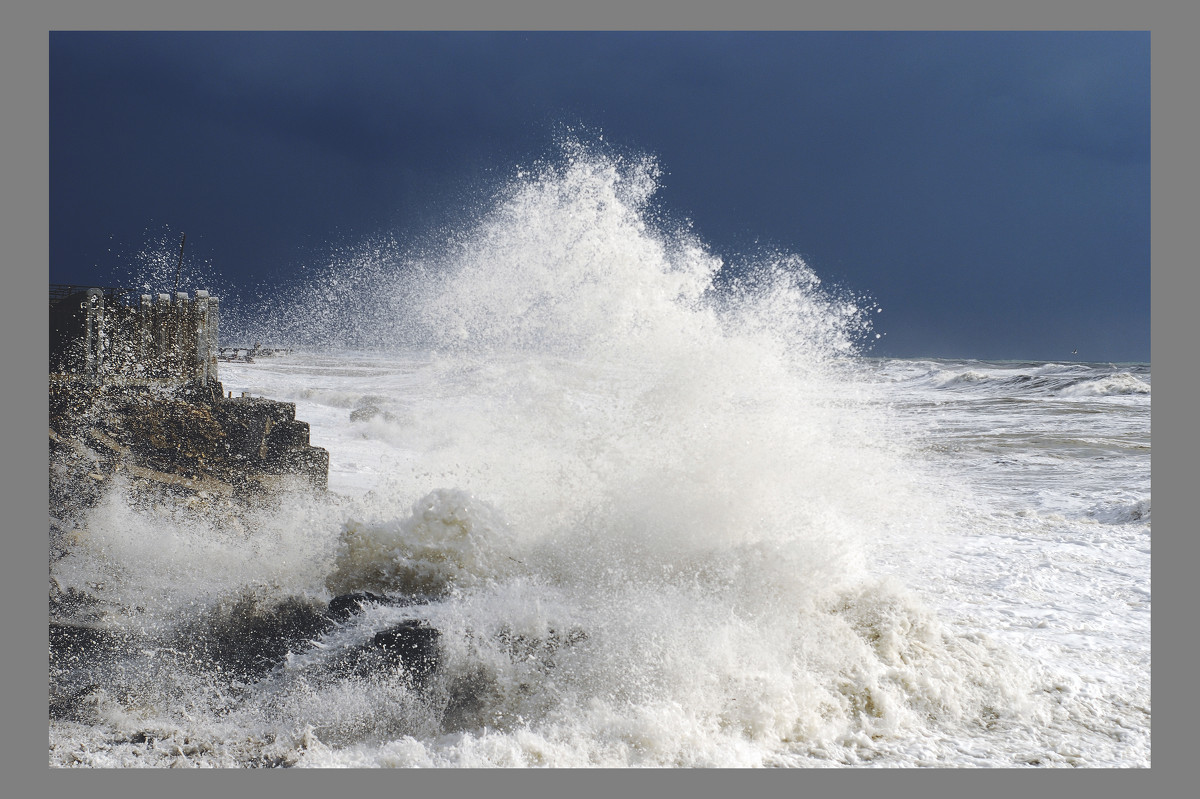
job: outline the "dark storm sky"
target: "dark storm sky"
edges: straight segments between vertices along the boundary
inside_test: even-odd
[[[882,306],[876,355],[1119,361],[1150,361],[1150,36],[1148,32],[878,33],[227,33],[55,32],[50,35],[50,282],[89,283],[126,264],[147,241],[187,235],[190,262],[210,263],[235,284],[285,280],[298,266],[385,231],[405,240],[449,224],[468,193],[549,152],[563,125],[583,126],[623,149],[654,154],[665,171],[657,202],[673,215],[691,220],[699,237],[728,261],[763,245],[801,254],[824,280],[870,295]]]

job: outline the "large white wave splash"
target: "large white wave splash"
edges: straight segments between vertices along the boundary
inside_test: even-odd
[[[238,569],[239,580],[220,578],[231,554],[220,546],[181,548],[194,575],[214,575],[193,592],[227,593],[266,583],[309,592],[319,571],[329,594],[358,590],[422,593],[435,598],[423,611],[443,633],[442,698],[471,694],[471,702],[422,700],[395,682],[315,684],[286,669],[258,685],[245,704],[209,724],[281,746],[299,764],[518,765],[779,765],[822,759],[854,764],[884,754],[936,761],[953,755],[957,739],[1049,720],[1032,673],[983,637],[952,633],[901,581],[870,572],[870,548],[945,522],[938,501],[922,489],[899,432],[855,379],[854,349],[869,328],[870,303],[824,288],[799,257],[773,254],[742,265],[735,277],[692,235],[655,226],[648,206],[659,176],[651,159],[623,159],[570,143],[562,160],[518,175],[475,229],[455,238],[436,256],[395,258],[391,246],[320,276],[307,290],[309,322],[326,323],[328,340],[432,346],[441,384],[393,425],[419,426],[429,446],[413,454],[415,466],[362,497],[284,524],[304,541],[273,568]],[[570,646],[515,655],[512,640],[545,641],[556,631],[582,631]],[[170,554],[161,550],[140,577],[154,586]]]

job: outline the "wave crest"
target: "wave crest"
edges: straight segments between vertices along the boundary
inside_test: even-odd
[[[1130,395],[1142,395],[1151,393],[1151,385],[1126,371],[1093,379],[1075,382],[1062,387],[1059,392],[1062,396],[1075,397],[1096,397]]]

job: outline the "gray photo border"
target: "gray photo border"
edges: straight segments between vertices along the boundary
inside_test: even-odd
[[[353,791],[358,795],[605,795],[629,792],[680,795],[822,795],[1003,796],[1015,795],[1096,796],[1176,795],[1177,769],[1195,749],[1182,727],[1197,702],[1184,681],[1195,651],[1195,626],[1182,620],[1197,606],[1187,570],[1196,550],[1176,504],[1160,505],[1157,578],[1162,582],[1158,626],[1158,676],[1168,699],[1156,724],[1155,766],[1147,770],[1015,771],[888,770],[704,771],[407,771],[402,775],[378,771],[75,772],[48,768],[44,748],[46,626],[32,599],[45,589],[39,570],[45,554],[45,443],[40,431],[48,412],[44,366],[48,343],[42,300],[48,277],[48,33],[52,30],[127,29],[850,29],[1086,29],[1151,30],[1153,52],[1153,332],[1159,363],[1159,419],[1172,434],[1158,452],[1160,496],[1179,497],[1188,474],[1178,462],[1195,441],[1194,425],[1182,425],[1179,400],[1196,393],[1176,386],[1182,376],[1195,380],[1190,334],[1177,330],[1196,283],[1183,243],[1196,223],[1195,159],[1182,145],[1195,113],[1194,92],[1187,91],[1195,47],[1184,38],[1195,29],[1182,3],[1064,2],[965,4],[948,0],[848,1],[819,7],[776,0],[723,3],[712,0],[623,0],[619,3],[558,3],[547,0],[447,0],[436,5],[357,0],[335,4],[273,0],[189,4],[128,0],[53,1],[4,10],[0,51],[4,104],[4,256],[7,291],[0,292],[4,339],[5,413],[3,590],[7,608],[3,665],[5,794],[13,795],[203,796],[226,791],[297,798]]]

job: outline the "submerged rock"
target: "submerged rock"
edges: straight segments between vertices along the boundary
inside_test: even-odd
[[[381,418],[385,421],[391,422],[396,420],[395,415],[388,411],[380,409],[377,405],[366,405],[355,409],[351,412],[349,417],[351,422],[368,421],[375,418]]]

